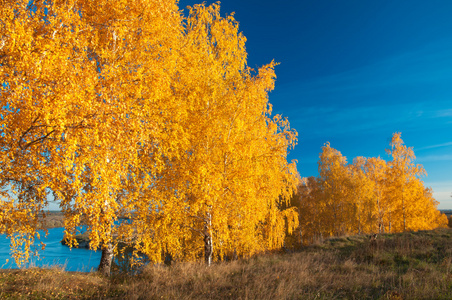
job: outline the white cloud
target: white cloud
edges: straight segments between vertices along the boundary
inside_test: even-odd
[[[445,147],[452,146],[452,142],[447,142],[445,143],[437,144],[423,147],[414,149],[417,151],[425,150],[427,149],[440,148]]]
[[[445,110],[441,110],[437,112],[439,118],[440,117],[452,117],[452,109],[447,109]]]
[[[423,162],[442,161],[451,161],[452,159],[452,154],[446,154],[442,155],[430,155],[418,157],[416,158],[418,162]]]
[[[437,207],[440,209],[452,209],[452,182],[445,181],[431,182],[426,181],[424,183],[426,187],[431,187],[433,191],[433,195],[436,200],[440,202],[439,206]]]
[[[306,81],[295,83],[291,83],[284,86],[277,86],[277,89],[285,90],[290,94],[297,93],[295,94],[307,96],[313,95],[318,96],[345,94],[351,96],[356,96],[360,97],[393,87],[407,86],[405,87],[415,86],[422,84],[432,84],[445,83],[449,82],[452,75],[452,70],[449,66],[452,61],[452,55],[450,51],[452,48],[452,39],[448,39],[429,44],[422,48],[416,49],[414,51],[396,55],[372,64],[330,75]],[[452,113],[450,109],[443,112],[449,117]]]

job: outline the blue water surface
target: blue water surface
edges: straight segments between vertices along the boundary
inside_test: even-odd
[[[101,251],[95,251],[84,249],[70,248],[61,244],[64,234],[64,228],[53,228],[48,230],[48,235],[44,238],[44,232],[40,230],[41,239],[46,245],[45,250],[41,250],[40,242],[35,242],[35,248],[38,249],[39,256],[35,256],[31,257],[30,261],[22,267],[28,267],[32,266],[43,267],[61,266],[67,271],[72,271],[89,272],[97,269],[101,256]],[[0,269],[14,269],[18,268],[11,256],[10,249],[10,239],[5,236],[7,235],[0,235]],[[10,262],[6,262],[8,258]]]

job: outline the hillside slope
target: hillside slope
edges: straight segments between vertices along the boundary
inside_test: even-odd
[[[49,269],[5,270],[0,271],[0,298],[26,299],[30,298],[41,299],[86,299],[90,298],[103,299],[452,299],[452,229],[438,229],[438,230],[379,235],[375,241],[364,235],[336,238],[289,253],[270,253],[236,261],[218,263],[209,268],[201,264],[191,263],[174,263],[170,266],[162,265],[145,267],[141,274],[134,276],[117,274],[110,279],[105,278],[95,273],[70,273],[57,268]]]

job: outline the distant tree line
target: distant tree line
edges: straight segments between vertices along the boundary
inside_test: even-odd
[[[448,222],[447,217],[437,209],[438,202],[434,199],[432,189],[424,186],[421,176],[427,174],[422,166],[414,163],[415,157],[412,147],[405,147],[400,133],[394,133],[387,153],[393,158],[388,162],[379,157],[355,157],[352,164],[348,164],[346,158],[337,150],[326,143],[320,154],[319,167],[319,176],[302,179],[291,205],[299,208],[299,227],[296,235],[292,235],[292,242],[307,244],[317,240],[335,236],[357,234],[382,233],[388,233],[412,230],[424,230],[447,226]]]

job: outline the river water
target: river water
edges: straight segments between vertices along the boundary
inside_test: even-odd
[[[44,233],[40,232],[42,240],[46,245],[45,250],[41,250],[40,242],[36,242],[36,249],[39,249],[39,257],[33,256],[30,260],[24,267],[34,266],[41,267],[50,267],[56,265],[63,266],[66,271],[72,271],[89,272],[96,269],[100,261],[101,255],[101,251],[94,251],[86,249],[69,248],[68,246],[64,246],[60,243],[64,235],[64,228],[53,228],[48,230],[48,236],[44,238]],[[10,249],[10,240],[4,235],[0,235],[0,269],[11,269],[18,268],[11,256]],[[5,261],[9,258],[9,262]]]

